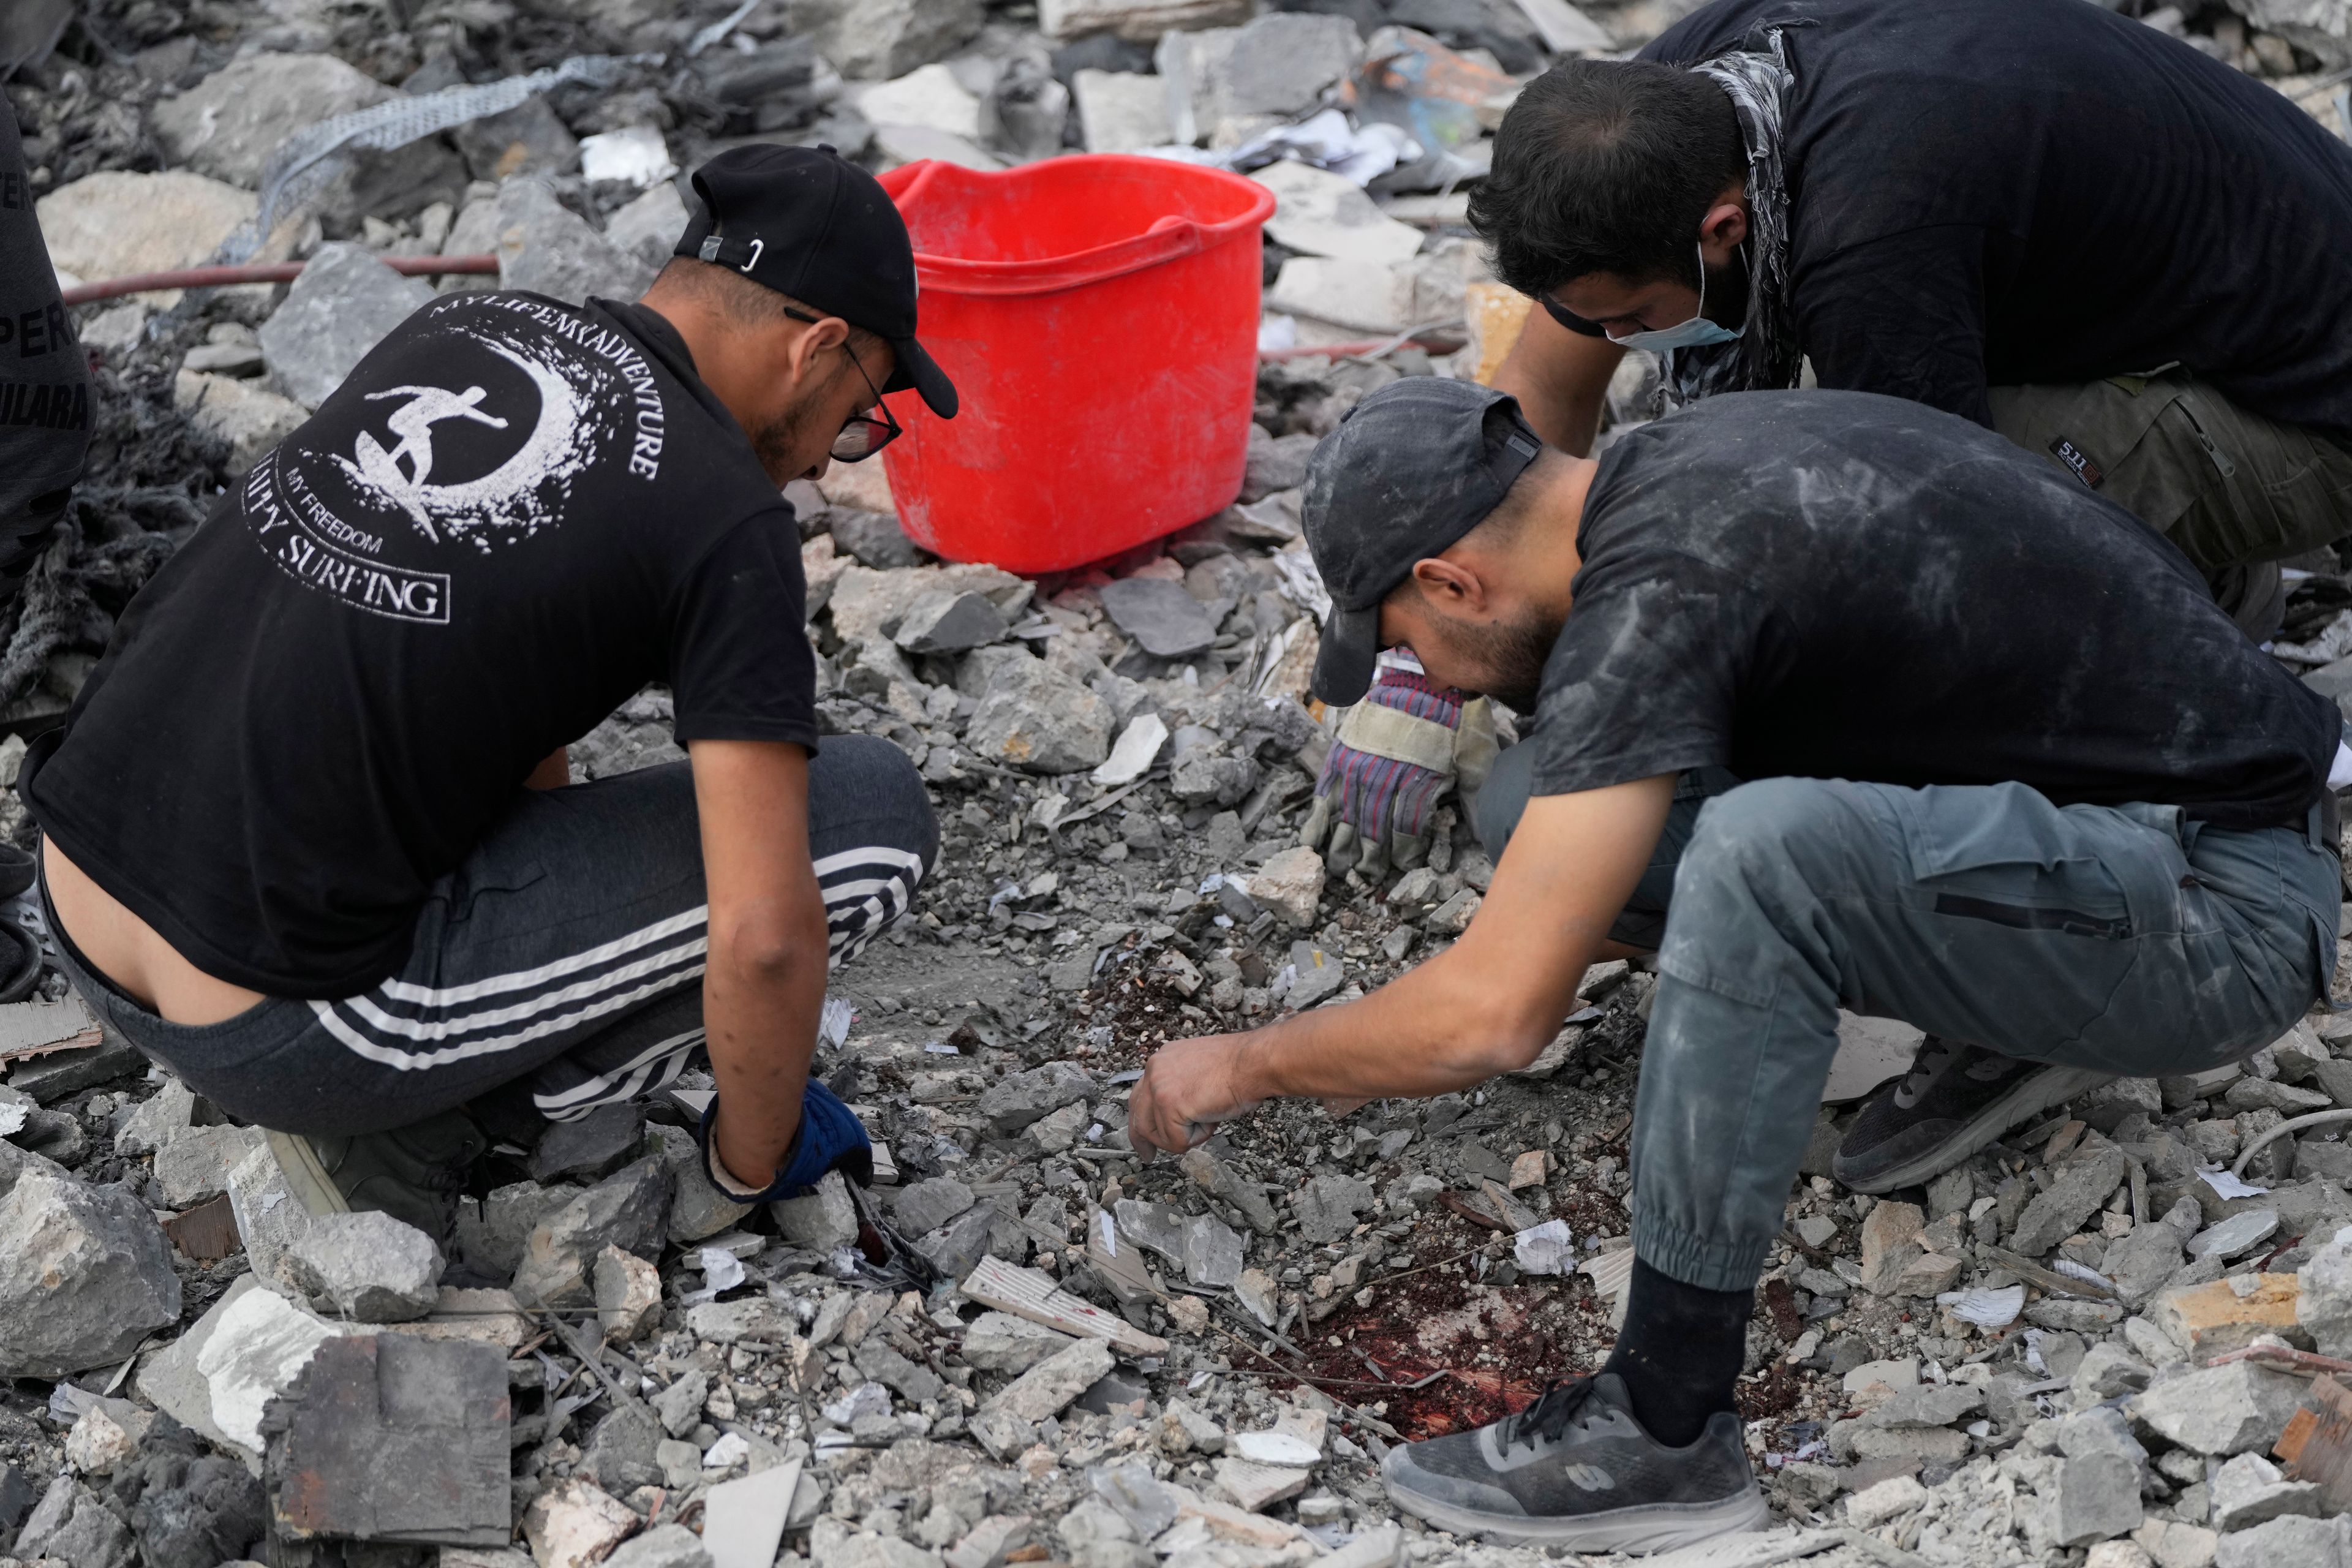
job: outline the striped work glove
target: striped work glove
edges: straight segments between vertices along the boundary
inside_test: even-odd
[[[1429,852],[1428,826],[1433,809],[1449,786],[1456,787],[1465,802],[1483,784],[1499,749],[1491,707],[1485,698],[1465,699],[1461,691],[1434,688],[1417,668],[1384,662],[1370,689],[1341,719],[1301,836],[1304,844],[1324,849],[1328,866],[1337,875],[1353,868],[1375,884],[1392,868],[1401,871],[1422,864]]]

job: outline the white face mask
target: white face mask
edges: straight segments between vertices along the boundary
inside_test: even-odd
[[[1665,329],[1638,331],[1621,337],[1611,334],[1610,341],[1621,347],[1658,352],[1710,346],[1737,341],[1745,330],[1727,329],[1704,316],[1706,277],[1703,248],[1699,249],[1700,285],[1698,312],[1685,321]]]

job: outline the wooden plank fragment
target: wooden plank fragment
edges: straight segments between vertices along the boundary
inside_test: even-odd
[[[961,1284],[961,1293],[971,1300],[1072,1335],[1101,1339],[1131,1354],[1160,1354],[1168,1350],[1168,1342],[1137,1329],[1123,1319],[1095,1307],[1064,1290],[1042,1272],[989,1257],[983,1258]]]

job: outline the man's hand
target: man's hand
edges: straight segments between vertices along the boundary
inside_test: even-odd
[[[1341,876],[1353,868],[1376,885],[1391,867],[1407,870],[1426,859],[1428,821],[1445,789],[1457,784],[1466,800],[1482,785],[1498,751],[1495,724],[1487,700],[1433,686],[1418,670],[1384,665],[1366,696],[1343,717],[1318,780],[1317,797],[1301,829],[1302,843],[1325,851],[1328,865]]]
[[[1129,1099],[1129,1139],[1147,1161],[1159,1152],[1180,1153],[1210,1137],[1214,1124],[1253,1110],[1263,1097],[1250,1087],[1247,1058],[1254,1035],[1227,1035],[1173,1042],[1159,1049]]]
[[[827,932],[824,910],[808,847],[807,755],[798,745],[777,742],[694,741],[688,744],[701,836],[708,898],[708,961],[704,981],[704,1021],[719,1100],[726,1109],[712,1131],[719,1159],[739,1184],[766,1187],[794,1144],[827,977]]]
[[[1534,1059],[1574,1005],[1576,990],[1653,855],[1673,799],[1673,774],[1604,788],[1534,799],[1524,813],[1469,931],[1453,947],[1360,1002],[1318,1008],[1252,1033],[1171,1043],[1154,1056],[1130,1098],[1130,1139],[1139,1150],[1183,1150],[1207,1135],[1207,1127],[1278,1095],[1316,1096],[1338,1115],[1370,1098],[1428,1096],[1468,1088]]]

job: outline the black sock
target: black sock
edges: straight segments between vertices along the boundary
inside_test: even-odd
[[[1753,1309],[1753,1290],[1725,1292],[1698,1289],[1667,1276],[1637,1258],[1633,1268],[1624,1326],[1602,1371],[1619,1375],[1627,1387],[1635,1416],[1654,1439],[1678,1448],[1698,1439],[1714,1413],[1737,1410],[1733,1390],[1745,1361],[1747,1324]]]

